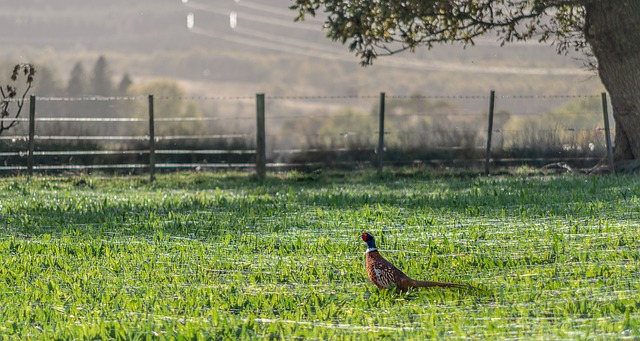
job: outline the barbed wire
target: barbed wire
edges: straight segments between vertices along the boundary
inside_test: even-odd
[[[351,118],[377,120],[378,113],[356,112],[358,113],[337,113],[333,111],[328,111],[325,113],[319,113],[315,112],[311,114],[304,112],[296,114],[281,114],[271,115],[267,113],[265,117],[268,121],[275,120],[301,120],[324,119]],[[386,115],[387,119],[395,119],[415,117],[464,117],[485,119],[487,115],[487,110],[483,108],[476,111],[466,110],[462,110],[442,112],[431,112],[427,111],[421,112],[401,113],[393,112],[393,105],[388,107]],[[133,117],[128,118],[124,117],[72,117],[37,117],[33,120],[37,122],[83,122],[87,123],[96,122],[105,122],[144,123],[149,121],[149,118]],[[183,122],[210,122],[230,120],[256,120],[255,115],[247,115],[237,116],[225,115],[223,116],[210,116],[200,117],[196,116],[188,117],[155,117],[154,121],[158,123]],[[601,115],[601,111],[595,110],[574,112],[570,111],[560,113],[563,116],[578,116],[593,115],[593,117]],[[524,117],[539,116],[549,114],[549,112],[520,112],[511,116]],[[30,118],[22,117],[17,118],[0,118],[0,122],[28,122]]]
[[[164,100],[181,101],[185,100],[196,101],[203,101],[207,100],[214,101],[246,101],[250,100],[254,101],[256,98],[255,94],[254,96],[212,96],[214,97],[206,96],[157,96],[159,97],[154,96],[154,100]]]
[[[439,100],[447,99],[466,100],[477,100],[481,99],[483,100],[491,98],[487,95],[391,95],[387,96],[385,95],[386,98],[395,99],[416,99]]]
[[[578,99],[595,98],[599,98],[602,96],[600,94],[596,95],[499,95],[495,98],[504,99]]]
[[[76,102],[87,101],[92,102],[123,101],[135,101],[148,100],[149,95],[153,95],[155,100],[170,101],[182,101],[186,100],[199,101],[247,101],[256,99],[256,95],[220,96],[161,96],[150,94],[148,95],[121,96],[35,96],[36,101],[61,102]],[[281,100],[344,100],[367,99],[379,99],[381,94],[352,95],[265,95],[265,99],[280,101]],[[566,99],[593,99],[600,98],[602,94],[576,94],[554,95],[506,94],[502,95],[496,92],[495,99],[518,99],[541,100]],[[491,96],[486,94],[478,95],[463,95],[459,94],[445,95],[397,95],[385,93],[386,99],[415,99],[438,100],[488,100]],[[612,98],[627,98],[640,97],[640,93],[628,93],[624,94],[607,95]],[[8,98],[4,101],[13,102],[18,102],[23,100],[14,98],[12,99]],[[24,101],[29,102],[31,97],[26,97]]]
[[[73,97],[39,96],[35,96],[36,102],[44,101],[47,102],[102,102],[135,101],[148,100],[149,95],[153,95],[155,100],[170,100],[174,101],[189,100],[216,100],[225,101],[230,100],[234,101],[239,100],[255,100],[256,96],[174,96],[158,96],[151,94],[147,95],[129,96],[79,96]],[[23,99],[12,98],[8,98],[4,101],[13,102],[19,102]],[[30,102],[31,97],[27,97],[23,100],[26,102]]]
[[[149,118],[116,118],[94,117],[36,117],[33,121],[40,122],[148,122]],[[154,118],[154,122],[180,122],[203,121],[236,120],[256,119],[252,116],[240,116],[236,117],[230,116],[217,116],[215,117],[180,117],[158,118]],[[0,122],[10,122],[14,121],[23,122],[28,122],[30,118],[19,117],[21,118],[0,118]]]
[[[312,95],[310,96],[265,96],[266,99],[279,100],[334,100],[355,99],[375,99],[379,98],[379,95]]]
[[[37,117],[33,120],[43,122],[148,122],[148,119],[144,118],[104,118],[98,117],[94,118],[90,117],[41,117],[39,118]],[[28,120],[27,118],[23,120]]]
[[[154,118],[154,122],[179,122],[202,121],[209,121],[230,120],[241,120],[250,119],[254,121],[255,117],[243,116],[231,117],[233,116],[218,116],[214,117],[180,117],[158,118]],[[143,121],[148,121],[148,119],[143,119]]]
[[[90,101],[96,102],[109,101],[133,101],[145,99],[148,97],[146,96],[98,96],[76,97],[41,97],[35,96],[36,102],[40,101],[57,102],[67,102]]]

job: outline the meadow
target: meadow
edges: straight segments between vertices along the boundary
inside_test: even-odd
[[[161,174],[153,184],[144,177],[13,177],[0,179],[0,339],[43,340],[99,339],[103,340],[312,339],[406,340],[437,339],[640,339],[640,189],[637,176],[548,175],[523,169],[506,175],[484,176],[396,168],[379,175],[370,171],[272,174],[262,183],[246,172]],[[368,281],[364,267],[365,244],[358,238],[362,230],[372,232],[383,255],[413,278],[468,283],[479,290],[433,288],[399,294],[392,290],[378,290]]]

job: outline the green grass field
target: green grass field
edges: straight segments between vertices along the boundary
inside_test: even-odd
[[[270,177],[263,184],[243,173],[161,175],[152,185],[143,177],[4,178],[0,180],[0,339],[200,340],[209,339],[428,339],[640,339],[640,188],[637,176],[553,176],[522,174],[488,177],[449,175],[399,169],[379,177],[370,172],[326,173],[316,176],[293,173]],[[391,290],[381,291],[368,282],[364,268],[365,245],[357,236],[365,230],[375,234],[382,254],[413,278],[469,283],[483,290],[425,289],[402,295]]]

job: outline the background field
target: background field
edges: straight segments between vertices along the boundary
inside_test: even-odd
[[[102,55],[106,57],[109,66],[108,70],[116,86],[124,74],[128,74],[136,86],[157,78],[178,80],[189,96],[225,96],[250,95],[260,92],[276,96],[345,95],[369,95],[384,91],[397,94],[450,95],[486,95],[492,88],[500,94],[519,95],[579,95],[600,93],[604,87],[593,73],[581,69],[585,57],[581,55],[557,55],[554,48],[534,42],[510,44],[502,49],[493,34],[478,40],[475,47],[464,49],[459,45],[443,45],[431,50],[419,49],[414,53],[404,53],[392,58],[380,58],[373,67],[360,68],[358,58],[343,45],[326,38],[321,19],[293,24],[295,13],[287,8],[292,4],[290,0],[234,1],[205,1],[191,0],[186,4],[176,0],[159,2],[153,0],[94,2],[79,0],[60,0],[54,4],[39,0],[15,1],[0,1],[0,30],[11,33],[0,38],[0,80],[7,81],[13,66],[18,62],[36,63],[38,70],[35,93],[39,96],[73,96],[77,94],[61,94],[67,87],[74,66],[81,62],[88,77],[92,76],[96,59]],[[188,30],[186,23],[188,13],[195,13],[197,32]],[[238,14],[239,24],[236,30],[229,28],[229,14],[232,10]],[[82,95],[108,95],[87,87]]]
[[[427,337],[454,339],[528,338],[551,339],[637,339],[640,335],[640,286],[638,282],[640,253],[639,192],[636,176],[549,176],[522,171],[498,177],[457,176],[405,169],[378,176],[370,172],[273,175],[262,184],[245,173],[204,173],[163,175],[151,185],[142,177],[105,178],[87,177],[26,179],[0,178],[0,336],[24,339],[149,339],[167,337],[182,339],[229,338],[239,339],[272,338],[328,339],[336,337],[366,339],[423,339]],[[374,234],[384,255],[412,277],[469,283],[485,289],[477,292],[433,289],[401,295],[376,289],[369,283],[364,270],[364,243],[357,237],[364,229]]]

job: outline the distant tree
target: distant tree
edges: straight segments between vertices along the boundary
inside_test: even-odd
[[[126,95],[127,92],[129,88],[133,83],[133,82],[130,77],[129,74],[125,74],[119,83],[117,90],[117,95],[122,96]]]
[[[292,9],[298,12],[298,19],[324,11],[327,15],[325,25],[328,37],[345,44],[360,57],[363,65],[371,64],[379,55],[389,55],[406,50],[413,50],[420,46],[430,48],[437,44],[458,43],[465,45],[473,45],[476,38],[493,33],[502,44],[533,39],[555,45],[559,53],[574,51],[583,52],[589,65],[597,69],[601,80],[611,96],[616,126],[614,158],[630,165],[640,164],[640,81],[640,55],[638,49],[640,38],[640,0],[449,0],[445,1],[427,0],[386,1],[372,0],[293,0]]]
[[[124,118],[130,118],[131,112],[133,110],[135,110],[136,105],[131,101],[124,100],[126,101],[117,101],[115,106],[116,116]],[[118,96],[127,96],[130,89],[133,83],[129,75],[130,74],[124,74],[122,78],[118,84],[115,95]],[[124,135],[128,133],[127,128],[120,126],[117,132]]]
[[[104,56],[100,56],[96,61],[93,68],[89,83],[90,96],[109,97],[114,96],[114,86],[113,88],[111,73],[106,59]],[[87,114],[96,117],[113,117],[117,115],[118,108],[117,102],[110,100],[99,100],[90,103],[90,109]]]
[[[34,85],[33,92],[40,96],[61,96],[64,92],[59,79],[56,76],[55,72],[46,66],[38,67],[38,83]]]
[[[91,95],[106,96],[113,96],[113,87],[110,72],[106,58],[104,56],[100,56],[96,62],[94,66],[92,76],[90,82]]]
[[[77,62],[72,69],[66,90],[67,96],[72,97],[80,97],[86,95],[87,81],[87,77],[83,66],[81,62]]]
[[[2,96],[2,100],[0,100],[0,118],[4,119],[0,123],[0,134],[18,124],[17,118],[19,117],[26,101],[26,97],[32,88],[36,71],[33,65],[29,64],[17,64],[14,68],[10,78],[12,83],[0,88],[0,95]],[[26,86],[21,86],[15,83],[22,77],[26,78]],[[10,121],[5,121],[8,117]]]

